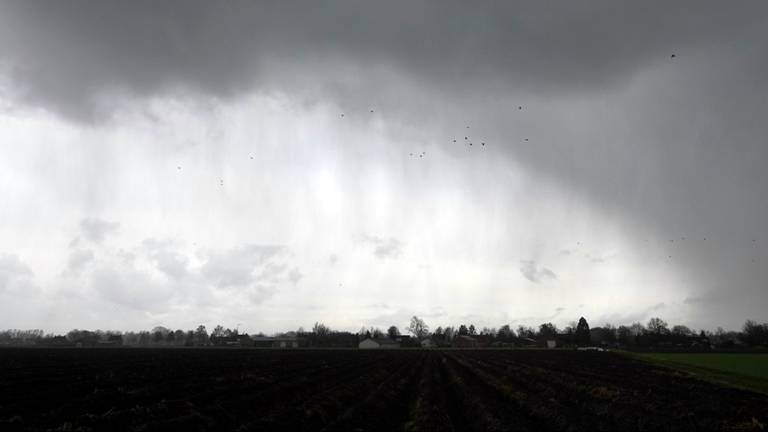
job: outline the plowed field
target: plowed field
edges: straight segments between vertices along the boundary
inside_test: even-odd
[[[683,374],[609,352],[495,350],[403,350],[381,351],[335,350],[141,349],[4,349],[0,351],[0,430],[360,430],[671,430],[713,429],[758,430],[768,426],[768,396],[694,380]]]

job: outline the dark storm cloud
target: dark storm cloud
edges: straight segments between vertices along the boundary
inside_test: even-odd
[[[220,98],[234,97],[249,91],[296,91],[301,85],[330,92],[334,98],[376,100],[375,88],[370,81],[353,90],[342,87],[344,67],[392,70],[421,84],[459,95],[478,93],[491,95],[501,89],[525,92],[553,93],[589,91],[619,84],[642,68],[700,46],[726,43],[762,24],[767,7],[762,1],[725,6],[715,1],[667,2],[662,1],[636,2],[596,1],[586,3],[533,1],[484,3],[454,2],[298,2],[122,1],[35,2],[18,0],[5,2],[0,11],[0,56],[26,101],[80,119],[98,118],[113,109],[115,100],[105,99],[105,91],[117,91],[141,98],[183,88]],[[369,106],[363,100],[340,102]]]
[[[246,3],[118,1],[62,2],[7,1],[0,5],[0,69],[17,103],[43,108],[80,123],[106,120],[123,100],[168,95],[200,95],[223,101],[254,93],[283,93],[304,102],[331,101],[346,109],[375,110],[419,126],[440,116],[442,122],[463,125],[465,115],[478,119],[472,130],[483,130],[493,151],[516,162],[538,178],[555,181],[576,201],[656,239],[678,238],[677,242],[636,251],[640,255],[663,260],[689,276],[693,286],[687,306],[699,308],[703,317],[764,313],[768,300],[762,268],[768,260],[766,250],[751,247],[751,239],[768,240],[768,178],[765,167],[768,162],[768,98],[768,2],[666,1],[621,2],[609,0],[584,3],[545,1],[484,3],[458,2],[306,2]],[[533,282],[551,277],[534,263],[524,264],[520,273]],[[381,239],[374,252],[379,257],[396,256],[400,248]],[[728,287],[728,302],[695,301],[724,286]],[[252,280],[240,267],[221,269],[235,280]],[[109,231],[95,229],[89,237],[98,243]],[[520,99],[534,101],[515,116]],[[575,101],[568,112],[557,104]],[[411,89],[425,92],[423,98],[411,96]]]

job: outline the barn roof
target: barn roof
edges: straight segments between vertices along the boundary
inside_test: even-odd
[[[399,342],[396,341],[388,338],[367,338],[379,344],[380,345],[399,345]]]

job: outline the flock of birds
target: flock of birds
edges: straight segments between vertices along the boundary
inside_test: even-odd
[[[466,133],[463,138],[463,142],[469,147],[473,147],[475,143],[472,140],[469,133]],[[425,150],[420,152],[410,152],[408,157],[415,158],[424,158],[427,154]],[[478,148],[486,148],[486,141],[480,141]],[[687,237],[683,236],[679,238],[678,243],[688,240]],[[224,181],[221,177],[219,180],[219,186],[224,186]],[[757,239],[752,239],[752,247],[756,246]],[[667,240],[671,244],[675,244],[675,239],[673,238]],[[454,144],[458,143],[457,137],[453,137],[452,142]],[[576,242],[576,246],[579,247],[583,246],[583,242]],[[523,105],[517,106],[518,111],[523,110]],[[345,118],[345,114],[340,112],[340,118]],[[671,54],[670,57],[672,59],[676,58],[676,54]],[[668,254],[667,258],[672,259],[674,255]],[[530,142],[529,138],[524,138],[524,142]],[[182,166],[177,166],[177,170],[182,170]],[[703,237],[702,240],[707,242],[707,237]],[[469,130],[471,126],[467,125],[465,129]],[[253,160],[255,156],[251,155],[249,159]],[[370,109],[369,112],[374,113],[374,109]],[[756,259],[752,259],[753,264]],[[644,242],[648,242],[647,238]]]
[[[420,152],[410,152],[408,157],[415,158],[424,158],[426,154],[425,150]],[[469,133],[464,136],[463,142],[469,147],[473,147],[475,143],[471,139]],[[481,140],[479,148],[486,148],[486,142]],[[224,186],[224,180],[220,178],[219,181],[219,186]],[[523,110],[523,106],[520,105],[516,108],[520,111]],[[670,57],[672,59],[676,58],[676,54],[672,53]],[[455,137],[452,139],[452,143],[457,143],[457,139]],[[340,118],[344,118],[345,114],[340,112]],[[529,138],[524,138],[524,142],[530,142]],[[177,170],[182,170],[182,166],[177,166]],[[374,113],[374,109],[370,109],[369,112]],[[466,129],[470,129],[470,125],[466,125]],[[250,159],[253,160],[254,156],[250,155]]]
[[[750,244],[753,249],[757,248],[757,238],[752,238]],[[580,240],[575,243],[577,250],[581,249],[584,245]],[[677,243],[679,244],[684,241],[689,240],[687,237],[683,236],[678,239]],[[673,244],[675,243],[675,238],[668,239],[668,243]],[[668,254],[666,259],[673,259],[673,254]],[[751,263],[756,263],[756,258],[751,258]],[[702,241],[708,241],[707,237],[702,237]],[[647,239],[642,240],[646,243],[650,241]],[[590,258],[590,254],[586,254],[585,257]]]

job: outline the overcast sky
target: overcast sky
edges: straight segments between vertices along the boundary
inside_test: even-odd
[[[473,322],[477,327],[553,322],[562,327],[584,315],[591,324],[645,322],[654,315],[696,328],[739,328],[746,318],[768,322],[768,2],[677,1],[375,2],[41,1],[0,2],[0,328],[103,329],[192,328],[201,323],[270,333],[323,322],[335,329],[396,325],[403,330],[414,313],[433,327]]]

